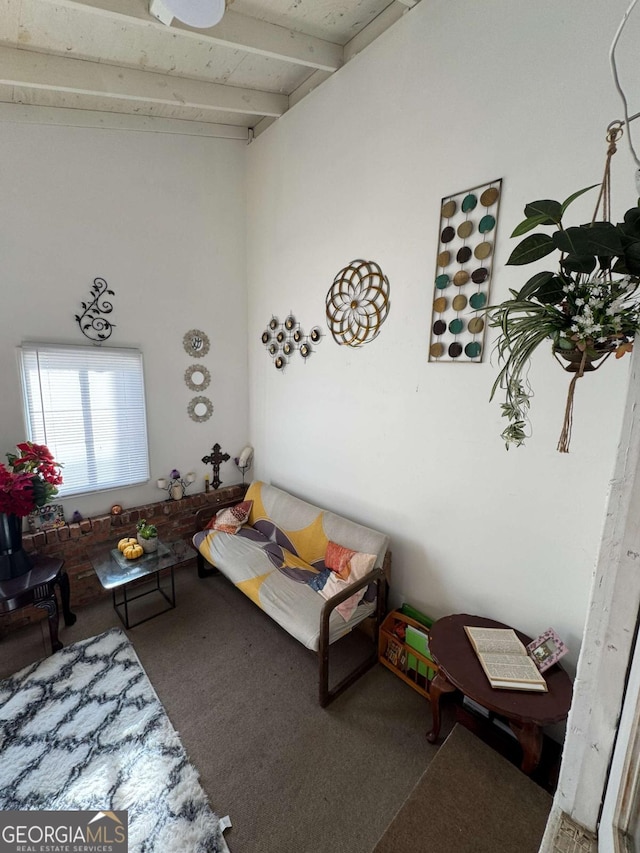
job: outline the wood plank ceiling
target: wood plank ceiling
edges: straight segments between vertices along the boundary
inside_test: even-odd
[[[222,21],[208,29],[194,29],[174,19],[168,27],[149,13],[149,0],[0,0],[0,104],[46,107],[61,111],[49,115],[64,116],[64,123],[99,123],[107,118],[133,122],[132,116],[161,118],[167,128],[179,126],[189,132],[249,137],[262,131],[416,5],[419,0],[230,0]]]

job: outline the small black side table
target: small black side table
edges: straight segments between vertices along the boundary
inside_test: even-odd
[[[55,587],[59,588],[65,626],[72,626],[76,621],[76,616],[70,611],[70,587],[67,573],[63,569],[64,561],[57,558],[36,555],[32,557],[32,567],[30,571],[20,576],[6,580],[0,581],[0,614],[6,614],[30,605],[47,610],[52,652],[58,651],[64,646],[58,639],[58,608]]]

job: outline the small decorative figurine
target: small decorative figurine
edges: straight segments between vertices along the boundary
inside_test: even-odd
[[[187,473],[185,480],[181,477],[180,472],[176,469],[172,469],[168,480],[165,478],[159,478],[157,481],[157,487],[168,492],[168,496],[167,500],[182,500],[187,489],[196,479],[196,474],[192,472]]]

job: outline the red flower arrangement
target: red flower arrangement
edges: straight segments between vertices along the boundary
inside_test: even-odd
[[[58,493],[58,487],[63,481],[60,471],[61,464],[56,462],[46,446],[28,441],[17,445],[18,454],[7,453],[8,465],[0,464],[0,512],[25,517],[36,508],[49,503],[50,499]]]

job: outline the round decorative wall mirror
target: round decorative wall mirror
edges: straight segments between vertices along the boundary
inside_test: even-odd
[[[211,380],[211,376],[209,371],[206,367],[196,364],[189,367],[185,372],[185,376],[184,376],[187,387],[194,391],[201,391],[205,389],[209,386]]]
[[[208,353],[210,346],[209,338],[205,333],[197,329],[193,329],[185,334],[183,340],[183,345],[186,352],[191,356],[196,358],[200,358],[204,356]]]
[[[196,422],[203,422],[207,420],[211,417],[213,410],[213,406],[210,400],[206,397],[202,396],[198,396],[193,398],[188,405],[187,409],[190,418]]]

